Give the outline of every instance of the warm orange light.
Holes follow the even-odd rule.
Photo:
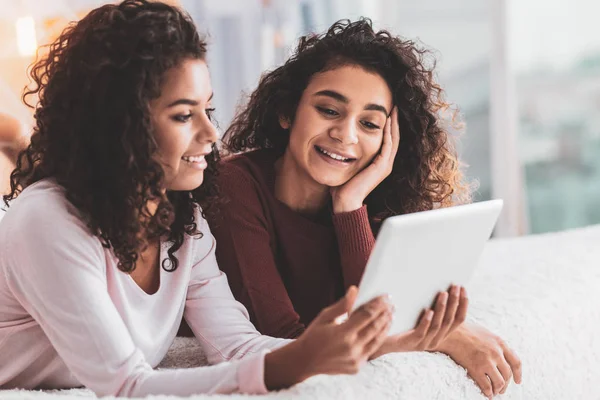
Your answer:
[[[35,55],[37,47],[35,24],[34,19],[30,16],[26,17],[18,18],[16,22],[17,42],[19,54],[22,56],[30,56]]]

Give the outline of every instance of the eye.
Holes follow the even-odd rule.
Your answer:
[[[208,118],[212,123],[213,120],[213,113],[214,113],[216,109],[214,108],[208,108],[204,110]]]
[[[337,116],[340,114],[336,111],[328,108],[322,107],[317,106],[316,109],[321,113],[327,116],[333,116],[331,117]]]
[[[377,130],[381,128],[377,125],[372,123],[373,122],[365,121],[364,120],[360,122],[367,128],[371,130]]]
[[[183,115],[177,115],[171,118],[177,122],[183,123],[187,122],[191,118],[193,114],[190,112],[189,114]]]

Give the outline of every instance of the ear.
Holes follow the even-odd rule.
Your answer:
[[[289,119],[286,117],[280,116],[279,119],[279,123],[282,128],[286,130],[289,129],[291,124],[290,123]]]

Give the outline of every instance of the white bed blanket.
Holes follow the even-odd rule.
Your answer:
[[[501,336],[514,348],[522,359],[524,373],[522,386],[511,383],[509,390],[498,399],[565,399],[600,399],[600,225],[571,231],[503,240],[493,240],[487,246],[482,257],[480,267],[469,288],[470,300],[470,319],[480,323]],[[411,353],[384,356],[370,363],[355,376],[317,376],[288,390],[252,398],[288,399],[484,399],[477,387],[466,375],[465,371],[443,354]],[[193,366],[202,364],[201,352],[194,339],[178,338],[161,364],[162,368]],[[0,399],[84,398],[94,397],[93,393],[83,388],[63,391],[45,392],[16,390],[0,391]],[[192,399],[240,399],[249,397],[242,395],[220,396],[197,395]],[[173,397],[155,396],[162,399]]]

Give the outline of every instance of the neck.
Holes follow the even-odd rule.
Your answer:
[[[146,205],[146,207],[148,211],[150,217],[153,217],[156,213],[160,202],[157,198],[156,200],[149,200]],[[148,243],[152,242],[154,238],[148,237],[148,233],[144,228],[139,234],[139,239],[144,240],[148,240]]]
[[[147,208],[151,216],[153,216],[155,215],[159,204],[159,200],[149,200],[147,204]]]
[[[283,156],[275,164],[276,175],[275,182],[275,197],[291,209],[303,214],[313,215],[318,213],[325,208],[331,199],[329,187],[316,182],[309,176],[307,172],[301,169],[291,155],[287,149]]]

